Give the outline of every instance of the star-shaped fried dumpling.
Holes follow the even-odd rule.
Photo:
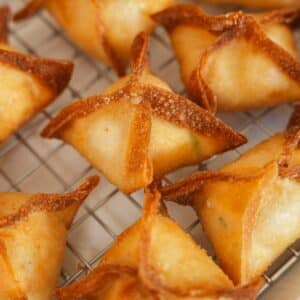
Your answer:
[[[246,141],[244,137],[235,132],[208,112],[187,99],[173,93],[168,86],[149,71],[147,58],[148,36],[143,33],[136,38],[132,52],[133,60],[132,65],[133,73],[116,82],[100,95],[77,101],[66,108],[54,118],[41,134],[45,137],[59,137],[73,146],[95,166],[103,172],[108,178],[113,183],[126,193],[132,192],[151,183],[154,177],[159,177],[168,172],[187,165],[195,164],[215,154],[238,146]]]
[[[0,300],[51,300],[60,272],[68,230],[78,209],[81,204],[98,183],[99,178],[96,176],[88,178],[76,191],[65,194],[37,194],[33,195],[12,192],[0,193]]]
[[[183,203],[188,203],[194,206],[202,222],[205,231],[214,246],[216,253],[223,268],[236,284],[245,284],[260,276],[285,249],[300,237],[300,205],[299,201],[300,185],[300,151],[298,146],[300,137],[300,106],[295,111],[287,131],[276,135],[256,146],[244,154],[237,160],[227,165],[217,172],[205,172],[196,174],[189,178],[172,186],[165,187],[162,193],[165,198],[172,199],[178,199]]]
[[[95,300],[122,299],[138,299],[142,300],[149,299],[180,300],[203,299],[254,299],[261,280],[256,281],[245,287],[235,287],[229,279],[207,254],[202,248],[198,246],[188,234],[168,216],[165,208],[160,202],[160,194],[152,187],[146,191],[144,212],[142,217],[139,221],[122,233],[115,243],[103,257],[98,267],[83,279],[57,291],[57,295],[60,300],[84,300],[91,299]]]
[[[299,0],[203,0],[206,2],[212,3],[229,4],[233,4],[247,6],[251,7],[268,8],[274,8],[295,7],[300,7],[300,3]]]
[[[7,27],[10,14],[8,7],[0,7],[0,102],[0,144],[4,141],[27,121],[53,101],[64,90],[70,79],[73,68],[73,64],[67,61],[47,59],[21,53],[7,44]]]
[[[181,74],[191,98],[214,113],[216,109],[228,111],[241,111],[261,107],[267,107],[299,100],[300,96],[300,64],[297,59],[297,52],[291,26],[300,19],[300,9],[285,9],[274,11],[270,13],[252,16],[239,12],[216,16],[208,15],[199,8],[189,5],[178,5],[165,10],[153,16],[154,20],[165,26],[170,35],[175,52],[181,68]]]
[[[130,54],[130,48],[135,36],[142,31],[151,32],[154,27],[154,23],[150,17],[150,15],[166,8],[173,4],[173,0],[144,0],[134,1],[112,0],[31,0],[25,8],[15,15],[15,19],[23,19],[33,14],[42,7],[45,7],[55,18],[65,31],[71,38],[75,42],[83,49],[90,54],[111,66],[121,75],[123,75],[127,66]]]

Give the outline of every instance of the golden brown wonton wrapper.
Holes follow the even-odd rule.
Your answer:
[[[16,14],[15,19],[23,19],[35,13],[39,8],[44,7],[51,13],[60,24],[66,32],[79,46],[90,54],[106,63],[114,68],[120,75],[124,75],[126,67],[128,63],[130,52],[130,48],[135,36],[141,31],[152,32],[155,23],[151,20],[150,15],[168,7],[173,4],[173,0],[136,0],[132,1],[114,0],[32,0],[24,9]]]
[[[160,204],[160,195],[154,187],[146,190],[145,208],[141,219],[123,233],[112,247],[103,257],[98,267],[85,278],[67,287],[58,289],[57,295],[60,300],[71,300],[79,299],[84,300],[131,299],[161,299],[166,300],[187,299],[254,299],[258,288],[261,284],[261,280],[254,282],[248,286],[240,288],[235,288],[230,280],[205,252],[192,239],[183,229],[167,216],[166,208]]]
[[[295,42],[291,26],[300,19],[300,9],[285,9],[274,11],[268,14],[252,16],[239,12],[230,13],[225,15],[213,16],[208,15],[199,8],[189,5],[178,5],[165,10],[153,16],[154,20],[165,26],[169,33],[181,68],[181,74],[191,98],[214,113],[216,109],[228,111],[241,111],[254,108],[270,106],[300,100],[300,64],[297,60],[297,54]]]
[[[23,193],[0,193],[0,300],[51,300],[60,272],[68,230],[77,211],[81,204],[92,190],[97,185],[99,178],[95,176],[89,178],[75,191],[65,194],[41,194],[31,195]]]
[[[237,160],[227,165],[217,172],[206,172],[195,174],[190,178],[163,189],[162,194],[167,200],[176,199],[182,203],[193,205],[201,220],[205,231],[214,246],[217,255],[224,270],[236,284],[245,284],[260,276],[287,247],[300,237],[300,204],[299,200],[300,186],[300,151],[298,147],[300,136],[300,105],[296,110],[286,132],[278,134],[263,142],[244,154]]]
[[[72,145],[95,166],[103,172],[108,178],[113,183],[126,193],[132,192],[151,183],[154,177],[159,177],[168,172],[187,165],[195,164],[215,154],[238,146],[244,143],[246,139],[228,127],[208,112],[185,98],[173,93],[165,83],[150,73],[147,60],[148,36],[142,32],[136,39],[132,51],[133,58],[132,65],[132,74],[122,78],[100,95],[77,101],[64,109],[44,130],[42,134],[45,137],[58,137]]]
[[[27,121],[49,104],[64,90],[70,79],[73,68],[73,64],[67,61],[47,59],[21,53],[7,44],[7,25],[10,13],[8,7],[0,7],[0,102],[0,144],[4,141]]]
[[[203,1],[211,3],[229,4],[233,4],[247,6],[251,7],[268,8],[274,8],[295,7],[300,7],[300,1],[298,0],[203,0]]]

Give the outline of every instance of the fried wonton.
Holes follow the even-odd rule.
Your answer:
[[[244,287],[234,287],[231,281],[206,253],[193,240],[181,227],[168,217],[165,207],[160,203],[160,195],[154,186],[146,190],[144,213],[142,218],[122,234],[111,248],[103,257],[98,267],[91,272],[87,277],[67,287],[58,289],[57,295],[60,300],[89,299],[97,300],[118,299],[150,299],[161,299],[168,300],[175,299],[254,299],[261,280],[252,283]]]
[[[117,71],[119,75],[124,75],[130,54],[130,48],[135,36],[141,31],[150,32],[154,29],[154,22],[151,20],[150,15],[166,8],[173,4],[173,0],[135,0],[131,1],[115,0],[31,0],[26,7],[15,15],[15,20],[26,18],[34,13],[42,7],[45,7],[55,18],[70,37],[75,42],[88,53],[99,59],[112,67]]]
[[[298,0],[203,0],[203,1],[212,3],[229,4],[233,4],[247,6],[251,7],[268,8],[274,8],[295,7],[300,7],[300,1]]]
[[[214,246],[217,255],[224,270],[236,284],[245,284],[260,276],[287,247],[300,237],[300,204],[299,200],[300,188],[300,151],[298,146],[300,138],[300,107],[297,107],[286,132],[278,134],[263,142],[244,154],[237,160],[227,165],[217,172],[203,172],[194,175],[190,178],[163,189],[162,194],[167,200],[176,199],[182,203],[193,205],[201,220],[205,231]]]
[[[299,100],[300,96],[300,64],[297,59],[297,53],[295,41],[291,28],[300,18],[300,9],[285,9],[274,11],[268,14],[248,15],[241,12],[237,12],[216,16],[208,15],[199,8],[189,5],[177,5],[152,16],[155,20],[164,26],[169,32],[181,69],[182,78],[192,99],[207,109],[213,112],[217,109],[225,111],[241,111],[261,107],[267,107]]]
[[[51,300],[60,272],[68,230],[77,211],[81,204],[98,183],[99,178],[96,176],[88,178],[76,191],[65,194],[37,194],[33,195],[12,192],[0,193],[0,300]]]
[[[4,141],[27,121],[53,101],[62,92],[69,82],[73,68],[73,64],[67,61],[47,59],[21,53],[19,51],[8,45],[7,38],[7,25],[10,13],[8,7],[0,7],[0,102],[0,144]]]
[[[208,112],[187,99],[172,92],[167,84],[151,74],[148,67],[147,55],[148,37],[145,33],[141,33],[135,40],[132,51],[132,74],[122,78],[98,96],[90,97],[73,103],[58,114],[42,132],[43,137],[58,137],[72,145],[96,167],[104,173],[108,179],[126,193],[132,192],[151,183],[154,177],[159,177],[180,167],[197,163],[215,154],[238,146],[244,143],[246,139],[231,129]]]

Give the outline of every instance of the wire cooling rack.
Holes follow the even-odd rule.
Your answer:
[[[82,52],[61,32],[59,27],[46,11],[42,11],[29,20],[19,24],[12,24],[10,39],[12,45],[29,53],[48,57],[69,59],[75,62],[75,72],[69,86],[61,97],[25,126],[0,148],[0,191],[52,192],[62,192],[71,189],[89,175],[99,173],[71,147],[59,141],[42,139],[38,134],[52,116],[74,99],[97,94],[117,79],[113,71],[109,68],[91,58]],[[67,284],[77,279],[86,272],[93,269],[103,254],[112,244],[117,236],[140,216],[143,198],[143,192],[134,193],[130,196],[124,195],[101,175],[101,184],[80,209],[69,234],[63,267],[58,285]],[[250,143],[238,149],[215,157],[200,166],[186,168],[171,174],[167,176],[167,180],[171,182],[188,175],[200,169],[215,169],[234,159],[241,153],[274,133],[283,129],[292,111],[291,105],[285,105],[274,108],[254,110],[244,113],[227,114],[223,113],[217,115],[222,119],[249,138]],[[152,38],[150,52],[153,71],[169,83],[174,90],[179,93],[184,93],[184,88],[179,77],[179,70],[169,44],[168,38],[162,29],[157,29]],[[171,215],[203,245],[212,253],[211,248],[202,233],[201,227],[193,210],[185,207],[179,207],[175,204],[168,204]],[[265,275],[266,283],[264,291],[274,284],[289,268],[297,262],[300,256],[300,242],[298,241],[286,251]],[[25,4],[22,0],[0,0],[0,4],[8,4],[15,10]],[[260,297],[264,298],[269,293],[265,293]],[[207,8],[215,11],[215,7]]]

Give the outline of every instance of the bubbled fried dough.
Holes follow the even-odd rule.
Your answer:
[[[297,106],[286,131],[269,138],[245,153],[237,160],[224,166],[221,170],[212,172],[199,172],[189,178],[162,189],[161,193],[166,200],[176,201],[182,204],[193,206],[198,214],[207,235],[214,247],[217,255],[224,270],[236,284],[245,284],[262,275],[281,253],[296,240],[300,237],[300,208],[298,198],[300,187],[299,181],[300,175],[300,154],[299,147],[300,133],[299,129],[300,120],[299,115],[300,107]]]
[[[266,14],[250,15],[240,12],[235,12],[216,16],[208,15],[199,8],[189,5],[177,5],[153,15],[153,18],[167,29],[180,65],[182,78],[192,99],[205,108],[213,112],[217,110],[230,111],[242,111],[255,108],[266,107],[297,101],[300,95],[300,64],[297,59],[297,54],[293,32],[293,25],[299,21],[300,15],[300,9],[284,9],[271,12]]]
[[[132,49],[132,73],[122,78],[101,94],[77,101],[64,109],[56,116],[44,130],[42,134],[45,137],[58,137],[72,145],[95,166],[105,174],[109,180],[126,193],[130,193],[151,183],[154,179],[183,166],[195,164],[217,153],[237,147],[246,141],[244,137],[234,131],[207,111],[199,107],[187,99],[172,92],[166,84],[152,74],[149,67],[147,55],[148,45],[148,36],[142,32],[135,40]]]
[[[68,61],[48,59],[21,53],[9,45],[7,40],[8,30],[8,22],[10,18],[10,12],[8,7],[0,7],[0,70],[1,74],[0,81],[0,144],[5,141],[25,123],[53,101],[65,88],[70,80],[73,69],[73,64]]]
[[[112,67],[117,71],[119,75],[124,75],[130,56],[130,48],[135,36],[141,31],[152,32],[155,23],[151,20],[150,15],[163,9],[168,7],[173,4],[173,0],[144,0],[134,1],[112,0],[33,0],[28,2],[27,6],[15,15],[15,19],[18,20],[29,17],[41,8],[45,7],[61,26],[74,42],[88,53],[99,59]]]
[[[99,178],[95,176],[89,178],[78,188],[72,192],[64,194],[39,194],[31,195],[24,193],[0,193],[0,299],[17,300],[23,299],[30,300],[51,300],[60,272],[68,230],[72,222],[77,211],[82,203],[98,183]]]
[[[121,234],[114,244],[103,257],[99,265],[89,274],[84,278],[68,286],[57,290],[57,295],[60,300],[78,299],[82,300],[135,299],[160,299],[169,300],[173,299],[184,300],[193,299],[197,300],[238,299],[254,299],[262,282],[258,280],[246,286],[240,287],[234,287],[231,281],[206,253],[201,247],[197,245],[187,233],[169,217],[164,206],[160,201],[160,195],[154,185],[146,190],[145,205],[141,219]]]

